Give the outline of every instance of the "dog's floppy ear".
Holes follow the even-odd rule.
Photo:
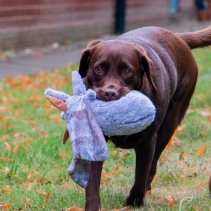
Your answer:
[[[100,40],[96,40],[91,42],[87,45],[87,47],[82,53],[82,54],[79,66],[79,73],[83,79],[86,75],[89,67],[89,60],[91,53],[95,46],[101,42],[103,41]]]
[[[140,60],[140,64],[142,72],[145,73],[150,83],[155,90],[157,90],[157,89],[154,83],[152,77],[153,71],[154,67],[153,69],[153,64],[151,60],[150,60],[146,54],[146,53],[143,49],[142,52],[139,48],[138,52],[139,50]]]

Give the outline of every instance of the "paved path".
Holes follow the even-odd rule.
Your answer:
[[[31,52],[29,49],[24,51],[17,52],[14,57],[4,61],[0,59],[0,78],[10,77],[14,76],[18,74],[28,74],[40,71],[50,71],[54,69],[63,67],[68,64],[75,64],[79,62],[81,54],[81,52],[85,47],[87,43],[83,41],[83,43],[73,45],[68,47],[64,46],[59,47],[55,46],[50,50],[46,50],[46,48],[41,49],[37,50]],[[181,21],[180,23],[176,23],[169,25],[163,27],[166,28],[174,32],[178,32],[191,31],[199,30],[211,25],[211,22],[200,23],[196,21]],[[102,39],[107,39],[111,36],[107,36]],[[29,55],[32,54],[39,54],[37,55]]]

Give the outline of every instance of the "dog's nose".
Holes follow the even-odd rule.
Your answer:
[[[106,102],[107,101],[111,101],[119,99],[119,93],[114,89],[108,88],[106,89],[105,90],[103,96]]]

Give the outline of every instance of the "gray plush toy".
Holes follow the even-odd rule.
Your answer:
[[[62,119],[66,121],[67,125],[67,129],[65,132],[63,139],[64,144],[70,135],[70,137],[74,155],[73,161],[71,163],[69,169],[69,173],[73,180],[82,187],[87,187],[89,177],[90,161],[105,161],[108,157],[108,150],[104,135],[110,136],[127,135],[137,133],[143,130],[154,121],[156,111],[154,106],[148,97],[137,91],[132,91],[118,100],[107,102],[101,101],[96,99],[96,94],[92,89],[87,90],[78,72],[73,70],[72,76],[73,90],[74,96],[70,96],[62,92],[48,88],[45,92],[48,98],[54,106],[63,111],[61,115]]]

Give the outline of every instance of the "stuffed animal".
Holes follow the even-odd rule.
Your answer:
[[[62,111],[61,118],[67,122],[67,129],[65,132],[63,139],[64,144],[70,135],[74,156],[73,160],[69,168],[69,173],[73,180],[81,186],[86,188],[89,177],[89,173],[90,161],[105,161],[108,157],[108,149],[104,135],[109,136],[129,135],[142,131],[154,121],[156,110],[150,99],[138,91],[132,91],[115,101],[106,102],[96,99],[96,94],[92,89],[87,90],[78,72],[73,70],[72,76],[73,90],[74,96],[69,96],[68,94],[48,88],[45,93],[52,104]]]

